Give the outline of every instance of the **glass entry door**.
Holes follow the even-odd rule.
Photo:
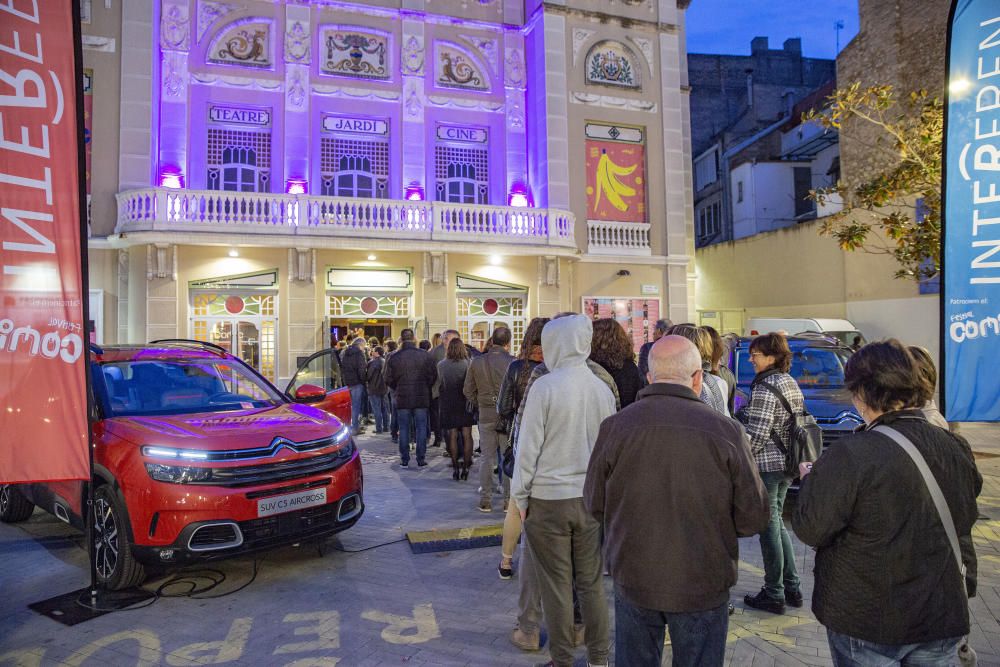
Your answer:
[[[275,295],[254,295],[248,296],[217,294],[195,294],[192,299],[191,337],[218,345],[239,358],[271,380],[275,381],[276,336],[277,322],[275,315]]]

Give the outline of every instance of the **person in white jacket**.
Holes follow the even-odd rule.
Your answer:
[[[542,331],[542,344],[549,373],[536,380],[526,400],[519,431],[516,464],[510,492],[524,520],[525,533],[536,564],[544,614],[549,633],[549,650],[554,666],[572,666],[574,659],[573,589],[575,584],[583,616],[589,665],[608,665],[609,626],[607,601],[603,589],[600,526],[584,508],[583,491],[589,461],[602,421],[616,412],[614,396],[608,387],[587,366],[593,330],[590,319],[582,314],[551,320]]]

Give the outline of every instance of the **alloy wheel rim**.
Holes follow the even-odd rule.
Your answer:
[[[10,504],[11,491],[9,485],[0,486],[0,514],[6,514]]]
[[[104,498],[100,498],[95,501],[94,510],[95,514],[94,531],[95,560],[98,573],[103,580],[110,580],[116,569],[119,556],[119,549],[118,528],[111,505]]]

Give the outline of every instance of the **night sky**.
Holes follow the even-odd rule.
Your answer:
[[[687,12],[687,46],[690,53],[749,55],[751,40],[756,36],[768,36],[770,49],[780,49],[786,38],[801,37],[803,52],[806,57],[834,58],[836,54],[836,39],[834,24],[838,19],[844,21],[844,29],[840,31],[840,44],[841,50],[858,31],[857,0],[693,0]]]

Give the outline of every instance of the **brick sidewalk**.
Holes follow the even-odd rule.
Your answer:
[[[55,519],[39,512],[27,523],[0,529],[0,665],[292,665],[296,667],[402,665],[530,665],[546,661],[547,654],[524,655],[506,640],[516,613],[517,584],[497,579],[498,547],[415,556],[401,539],[406,531],[496,524],[503,520],[498,500],[492,515],[477,512],[476,482],[453,482],[438,448],[429,450],[430,467],[402,469],[395,461],[395,446],[385,438],[363,437],[367,513],[356,527],[327,542],[324,556],[311,544],[270,552],[262,563],[256,581],[238,594],[213,600],[161,599],[148,608],[111,614],[68,629],[27,609],[27,604],[79,588],[86,583],[86,561],[79,536]],[[740,579],[732,594],[738,611],[731,618],[727,663],[734,665],[829,665],[825,631],[807,609],[812,587],[812,550],[795,541],[807,605],[782,617],[743,608],[742,595],[760,589],[763,573],[757,538],[741,540]],[[971,602],[973,618],[972,642],[983,666],[1000,664],[1000,426],[963,425],[962,432],[972,443],[985,481],[975,539],[979,556],[979,596]],[[229,577],[219,590],[231,590],[249,580],[253,559],[245,558],[211,564]]]

